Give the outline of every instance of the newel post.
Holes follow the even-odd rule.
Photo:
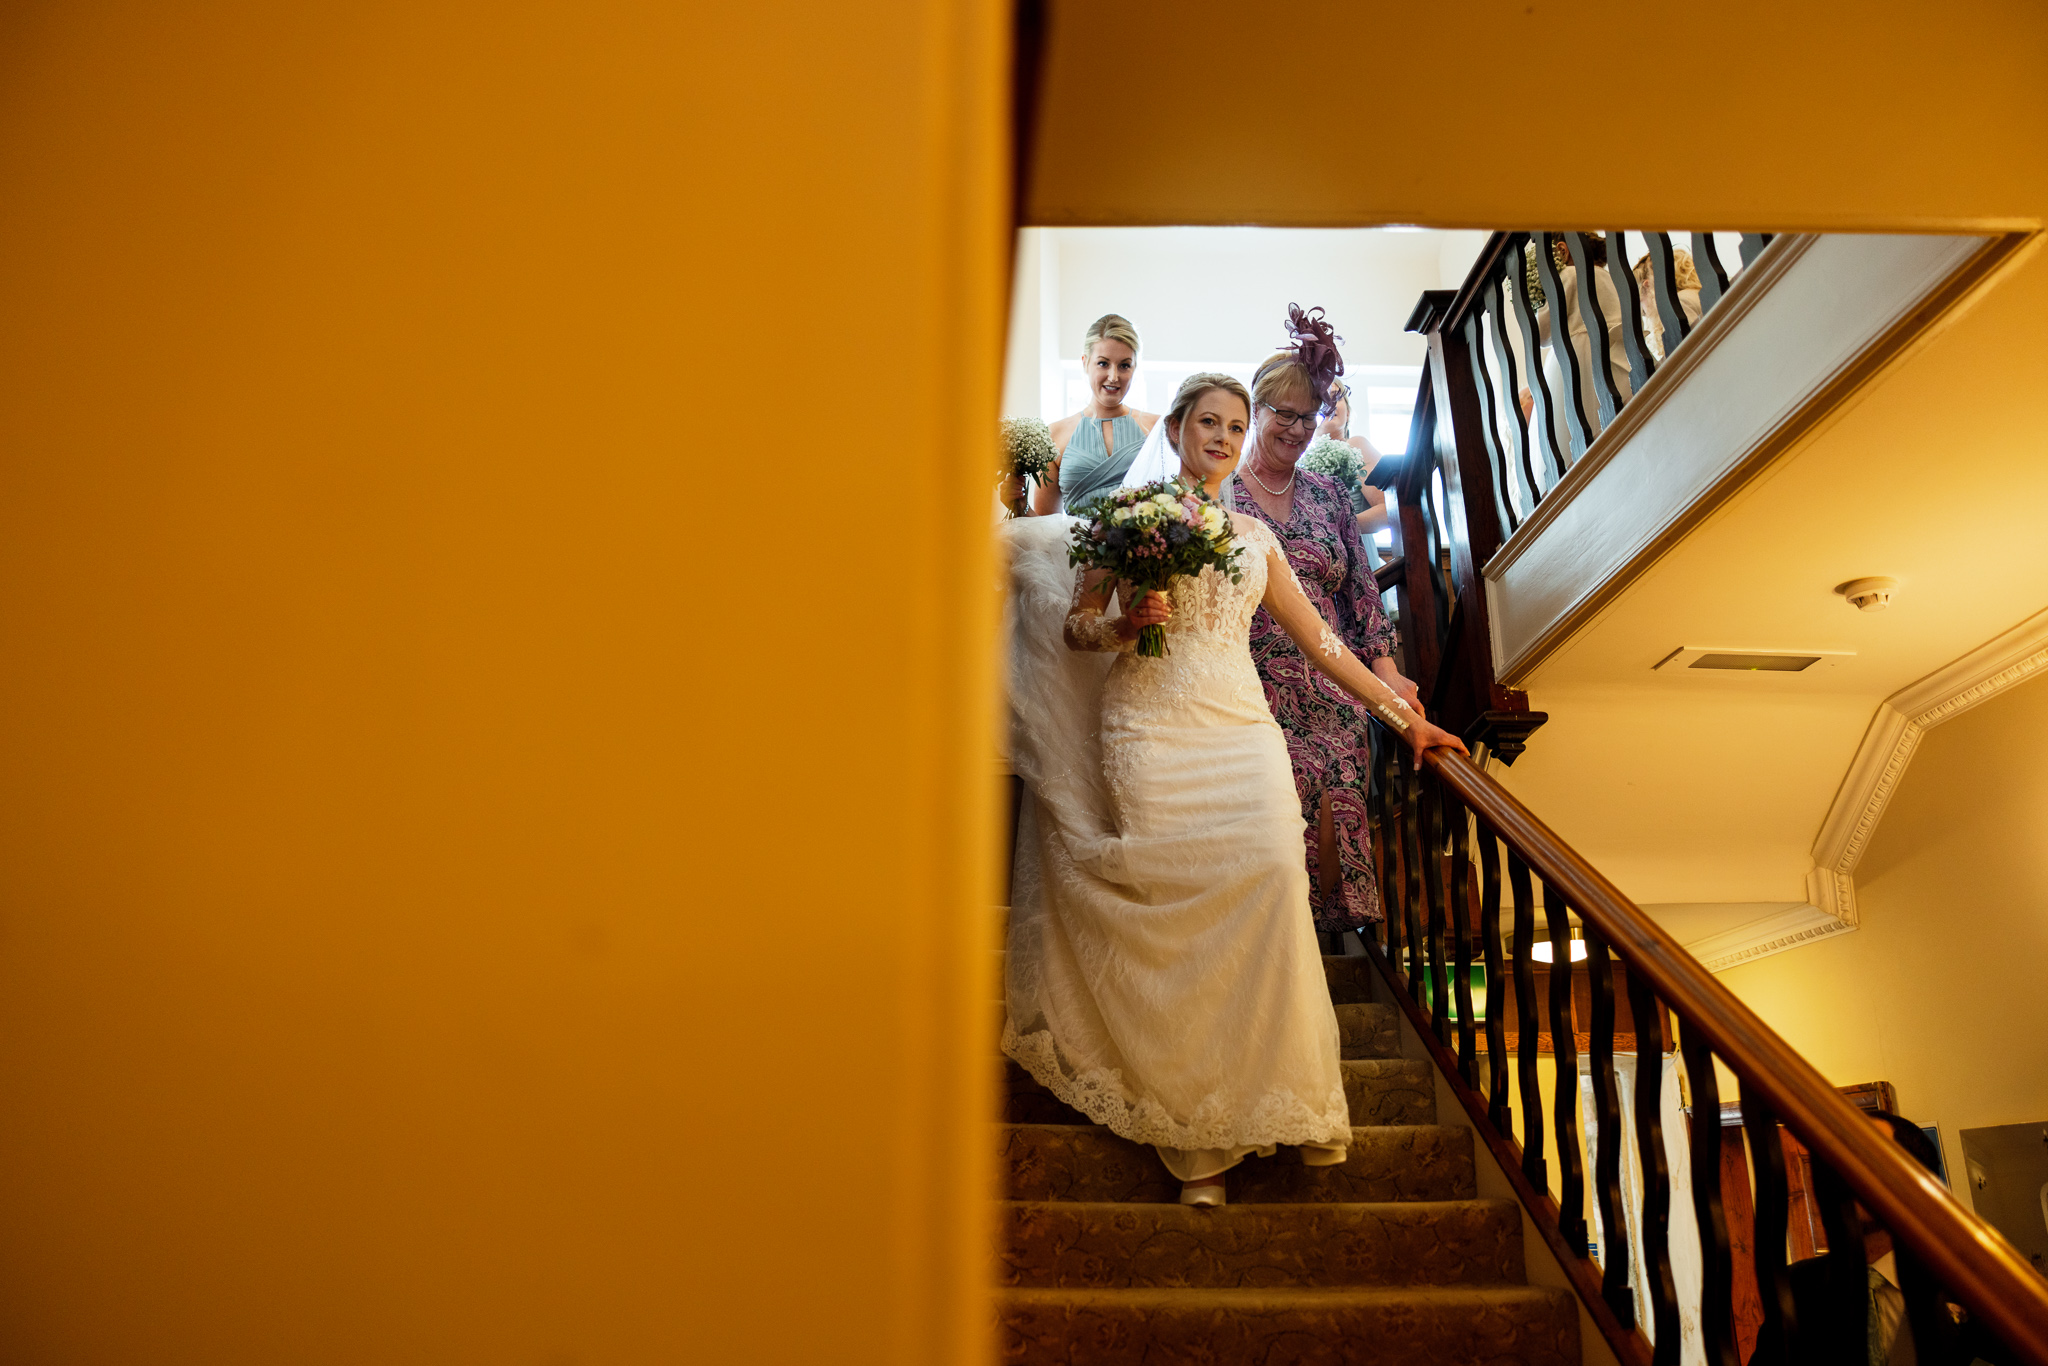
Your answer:
[[[1473,370],[1473,352],[1465,337],[1471,290],[1446,301],[1440,293],[1424,296],[1412,330],[1426,331],[1435,422],[1429,450],[1411,453],[1411,461],[1431,465],[1442,478],[1444,523],[1449,533],[1450,589],[1457,602],[1442,663],[1449,672],[1435,687],[1439,723],[1510,764],[1523,752],[1530,735],[1548,719],[1545,713],[1530,711],[1526,693],[1496,681],[1488,595],[1482,570],[1504,542],[1497,492],[1503,473],[1492,468],[1497,454],[1486,439],[1483,390]]]

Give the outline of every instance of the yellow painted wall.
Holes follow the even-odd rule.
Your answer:
[[[958,1362],[975,1356],[984,1320],[989,1028],[984,962],[990,889],[987,478],[957,439],[995,416],[1007,231],[1001,166],[1005,23],[994,4],[461,4],[268,5],[195,1],[10,6],[0,28],[0,956],[0,1358],[19,1363]],[[929,364],[912,412],[879,397],[918,346]]]
[[[327,9],[203,0],[38,4],[0,14],[0,1018],[0,1356],[35,1363],[969,1361],[984,1311],[986,1002],[989,640],[984,423],[996,412],[1003,285],[1002,16],[996,5],[363,4]],[[1055,69],[1047,176],[1108,196],[1054,204],[1069,220],[1774,225],[2044,216],[2040,12],[2014,0],[1965,9],[1741,10],[1718,49],[1681,13],[1510,8],[1224,13],[1147,5],[1055,33],[1125,84]],[[1569,53],[1611,70],[1619,31],[1680,68],[1667,109],[1604,123],[1623,155],[1593,179],[1548,165],[1541,130]],[[1391,76],[1320,128],[1297,98],[1327,51]],[[1172,101],[1103,144],[1069,106],[1146,108],[1136,72]],[[1694,126],[1741,157],[1702,155]],[[1787,134],[1789,101],[1821,112]]]
[[[2048,993],[2042,989],[2041,968],[2048,955],[2048,680],[2020,684],[1931,731],[1924,737],[1857,870],[1859,930],[1730,970],[1720,978],[1836,1084],[1891,1080],[1903,1112],[1922,1123],[1939,1123],[1951,1173],[1960,1172],[1959,1129],[2048,1119]]]
[[[1706,7],[1616,0],[1472,0],[1430,5],[1311,0],[1280,10],[1209,0],[1128,0],[1108,16],[1077,0],[1051,0],[1054,62],[1047,93],[1043,159],[1028,199],[1029,222],[1050,224],[1159,222],[1593,228],[1670,224],[1699,229],[1842,229],[2038,223],[2048,219],[2048,11],[2034,0],[1967,0],[1934,7],[1915,0],[1735,0]]]

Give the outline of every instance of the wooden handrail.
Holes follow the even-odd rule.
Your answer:
[[[1463,326],[1473,307],[1476,297],[1486,286],[1514,234],[1497,230],[1489,236],[1447,308],[1436,330],[1453,331]]]
[[[1996,1230],[1962,1208],[1934,1178],[1838,1093],[1824,1077],[1617,888],[1470,759],[1451,750],[1435,749],[1423,761],[1464,804],[1508,843],[1657,994],[1688,1029],[1696,1029],[1747,1088],[1753,1088],[1812,1152],[1839,1173],[1862,1203],[1962,1301],[2033,1366],[2048,1366],[2048,1282]]]
[[[1698,1106],[1718,1107],[1715,1059],[1739,1077],[1757,1199],[1754,1284],[1765,1303],[1757,1350],[1800,1354],[1825,1337],[1827,1355],[1858,1352],[1865,1292],[1860,1220],[1875,1216],[1899,1242],[1901,1288],[1917,1335],[1945,1335],[1939,1293],[1961,1302],[2022,1361],[2048,1366],[2048,1281],[1786,1043],[1604,877],[1468,759],[1441,749],[1378,786],[1372,801],[1375,838],[1391,862],[1380,965],[1414,1002],[1431,1001],[1424,1026],[1455,1093],[1501,1152],[1518,1149],[1530,1212],[1554,1244],[1583,1244],[1580,1190],[1590,1174],[1611,1249],[1598,1285],[1570,1270],[1598,1325],[1628,1361],[1643,1347],[1630,1325],[1638,1311],[1651,1315],[1662,1361],[1680,1329],[1664,1230],[1640,1249],[1650,1264],[1631,1268],[1627,1242],[1613,1243],[1621,1126],[1614,1053],[1616,1011],[1670,1013],[1681,1026],[1676,1060],[1637,1047],[1635,1149],[1657,1171],[1646,1176],[1644,1228],[1660,1227],[1669,1193],[1658,1089],[1664,1068],[1681,1067]],[[1707,234],[1693,234],[1690,245],[1705,284],[1696,306],[1680,296],[1672,235],[1644,232],[1650,278],[1644,295],[1617,231],[1601,245],[1585,232],[1494,232],[1459,289],[1425,292],[1409,324],[1430,347],[1398,495],[1394,565],[1374,577],[1399,588],[1404,671],[1421,684],[1433,718],[1509,764],[1544,716],[1496,678],[1483,564],[1588,449],[1657,367],[1644,310],[1654,310],[1666,357],[1728,282]],[[1535,1078],[1531,871],[1548,890],[1542,911],[1558,966],[1549,974],[1550,1037],[1560,1077],[1575,1067],[1566,915],[1578,912],[1587,942],[1592,1074],[1600,1113],[1585,1120],[1597,1174],[1579,1169],[1576,1106],[1561,1080],[1550,1102],[1559,1195],[1547,1217],[1528,1194],[1545,1188],[1544,1099]],[[1701,1340],[1711,1360],[1737,1351],[1731,1236],[1722,1199],[1720,1128],[1691,1126],[1686,1144],[1703,1264]],[[1489,982],[1517,1001],[1522,1131],[1516,1138],[1501,1038],[1489,1039],[1484,1095],[1468,1000],[1447,1006],[1447,982],[1466,983],[1477,915]],[[1828,1228],[1827,1261],[1794,1284],[1783,1257],[1787,1172],[1779,1159],[1781,1123],[1811,1153],[1814,1208]],[[1628,354],[1628,384],[1613,375],[1610,348],[1596,347],[1590,374],[1560,326],[1539,346],[1542,319],[1522,280],[1525,268],[1536,272],[1547,304],[1617,328]],[[1491,860],[1506,843],[1515,923],[1512,979],[1498,958],[1503,889],[1492,861],[1475,891],[1472,854]],[[1616,1001],[1609,951],[1626,966],[1629,1000]],[[1771,238],[1746,233],[1741,258],[1750,265]],[[1923,1360],[1962,1342],[1921,1342]],[[1621,316],[1600,297],[1609,282]]]

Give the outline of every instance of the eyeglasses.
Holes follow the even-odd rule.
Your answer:
[[[1299,413],[1276,407],[1270,404],[1262,404],[1270,413],[1279,427],[1286,428],[1298,425],[1312,430],[1320,417],[1319,413]]]

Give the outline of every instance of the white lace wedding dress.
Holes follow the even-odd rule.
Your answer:
[[[1282,733],[1273,719],[1248,650],[1249,625],[1261,602],[1347,686],[1390,697],[1315,616],[1270,532],[1254,519],[1237,517],[1241,583],[1213,571],[1174,582],[1166,658],[1070,650],[1062,630],[1079,595],[1079,572],[1066,567],[1069,517],[1034,517],[1005,524],[1011,563],[1013,759],[1027,789],[1017,844],[1002,1049],[1069,1105],[1126,1138],[1155,1145],[1181,1180],[1201,1179],[1278,1143],[1303,1145],[1307,1161],[1341,1161],[1350,1135],[1335,1019],[1310,918],[1301,811]],[[1103,622],[1097,644],[1113,643]],[[1381,706],[1397,726],[1405,715]],[[1079,635],[1096,624],[1078,616]]]

